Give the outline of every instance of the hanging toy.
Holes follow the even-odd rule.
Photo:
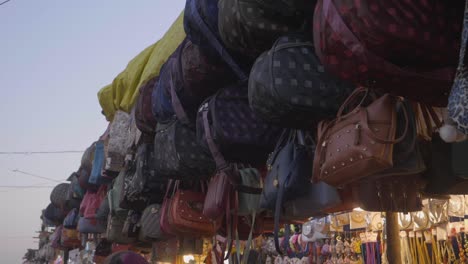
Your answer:
[[[340,255],[340,254],[344,254],[344,243],[342,241],[341,236],[337,236],[336,241],[336,253]]]

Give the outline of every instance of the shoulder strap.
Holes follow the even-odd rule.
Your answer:
[[[190,3],[193,13],[194,17],[193,18],[199,27],[203,34],[207,39],[212,46],[218,53],[223,60],[230,66],[234,73],[238,76],[240,80],[247,80],[248,76],[246,74],[235,61],[218,39],[205,23],[201,17],[198,11],[195,0],[191,0]]]

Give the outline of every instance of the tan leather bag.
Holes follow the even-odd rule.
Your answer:
[[[369,93],[367,89],[358,88],[348,98],[339,110],[336,119],[329,121],[323,121],[319,124],[318,137],[318,142],[314,160],[314,181],[323,181],[335,187],[343,186],[393,167],[393,150],[394,144],[400,142],[406,134],[406,129],[400,137],[396,138],[397,119],[396,106],[400,98],[386,94],[375,100],[366,107],[362,106],[365,96],[357,107],[348,114],[343,114],[345,108],[349,107],[360,95]]]

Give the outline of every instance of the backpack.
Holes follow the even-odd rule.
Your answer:
[[[200,143],[208,149],[208,145],[206,139],[205,129],[210,129],[215,143],[224,157],[226,161],[246,163],[255,166],[265,162],[269,153],[273,150],[275,143],[281,132],[280,128],[269,124],[260,119],[251,109],[248,102],[247,91],[247,82],[243,81],[224,88],[219,91],[213,96],[206,100],[200,107],[197,118],[197,137]]]
[[[316,56],[312,42],[302,35],[290,34],[279,38],[270,50],[263,53],[256,61],[251,71],[249,82],[249,103],[256,114],[264,120],[284,127],[301,128],[308,128],[315,127],[320,120],[332,117],[336,114],[342,103],[353,90],[353,86],[346,83],[326,72]]]
[[[354,0],[319,0],[315,10],[313,35],[317,55],[327,70],[339,77],[357,84],[380,90],[420,102],[436,106],[446,106],[448,93],[453,81],[459,47],[463,5],[462,1],[424,1],[410,0],[403,4],[399,1],[359,1],[359,5]]]

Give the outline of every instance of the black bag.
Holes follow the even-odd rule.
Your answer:
[[[433,137],[429,148],[431,153],[430,160],[426,162],[428,169],[425,175],[428,182],[424,192],[428,195],[466,194],[468,189],[468,174],[466,170],[466,158],[468,151],[468,142],[447,143],[442,140],[438,134]]]
[[[296,32],[300,31],[305,23],[305,16],[299,12],[284,14],[268,7],[259,1],[255,0],[219,0],[219,6],[218,23],[220,36],[226,46],[230,49],[235,50],[249,57],[255,58],[264,51],[270,48],[276,39],[282,35],[292,32]]]
[[[306,128],[315,127],[319,121],[335,116],[342,103],[352,91],[353,87],[333,76],[327,74],[315,54],[313,44],[302,35],[290,35],[280,37],[269,51],[263,53],[256,61],[251,72],[249,82],[249,103],[255,113],[266,121],[286,127],[299,128]]]
[[[155,173],[160,180],[164,178],[181,179],[206,179],[212,176],[215,169],[215,164],[208,151],[198,144],[195,132],[188,127],[182,124],[178,119],[168,125],[158,124],[154,143],[156,152],[154,156]]]
[[[60,183],[54,187],[50,195],[50,199],[51,203],[58,207],[63,208],[68,198],[69,191],[70,187],[70,183]]]
[[[155,203],[161,203],[165,192],[165,188],[167,181],[156,176],[155,166],[154,145],[149,143],[143,143],[139,145],[134,159],[128,163],[125,173],[125,177],[123,187],[123,194],[120,201],[120,207],[127,209],[131,209],[142,212],[148,204]]]
[[[214,141],[223,156],[227,162],[237,162],[249,164],[253,166],[264,164],[269,153],[273,150],[275,143],[281,132],[280,128],[268,124],[257,117],[248,104],[247,91],[247,82],[241,82],[227,87],[219,91],[212,97],[206,100],[200,108],[197,118],[197,137],[200,143],[208,149],[206,140],[203,114],[206,110],[209,126]]]
[[[140,224],[139,241],[153,241],[164,238],[160,225],[161,211],[161,204],[152,204],[147,207],[143,212],[142,216],[140,220]]]

